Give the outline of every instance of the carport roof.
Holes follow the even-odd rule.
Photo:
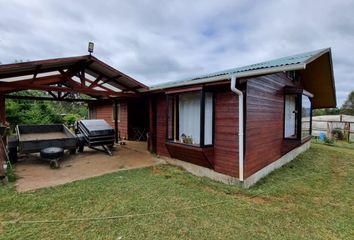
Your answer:
[[[49,91],[60,91],[65,92],[74,91],[94,96],[115,97],[130,93],[138,93],[146,91],[148,88],[143,84],[103,62],[92,55],[84,55],[86,56],[69,57],[26,62],[0,65],[0,93],[8,93],[22,90],[33,89]],[[69,89],[65,89],[61,86],[65,86]]]

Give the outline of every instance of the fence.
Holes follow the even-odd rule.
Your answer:
[[[352,121],[352,116],[347,116],[345,119],[345,116],[337,115],[337,116],[333,116],[329,119],[325,119],[325,116],[313,117],[312,122],[312,135],[315,136],[319,136],[321,132],[326,134],[326,136],[331,137],[332,133],[331,135],[333,129],[341,129],[344,134],[345,139],[350,141],[354,141],[354,121]],[[338,116],[339,118],[338,120],[337,120],[333,118]]]

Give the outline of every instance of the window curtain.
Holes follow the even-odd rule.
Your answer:
[[[187,137],[191,137],[193,144],[200,144],[200,92],[193,92],[191,93],[186,93],[180,94],[179,99],[179,135],[180,139],[183,133]]]
[[[206,145],[210,145],[214,142],[212,142],[213,118],[213,96],[211,92],[206,92],[205,95],[205,120],[204,139],[204,144]]]

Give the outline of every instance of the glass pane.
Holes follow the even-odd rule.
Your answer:
[[[296,95],[286,95],[285,98],[285,126],[284,137],[287,138],[296,138],[297,132],[296,124],[297,120],[297,113],[296,109],[297,97]]]
[[[201,97],[200,92],[192,92],[190,93],[184,93],[179,95],[179,138],[181,142],[188,144],[199,145],[200,143],[200,101]]]
[[[213,96],[211,92],[206,92],[205,95],[205,120],[204,139],[204,144],[206,145],[210,145],[212,144],[213,130]]]
[[[311,102],[309,98],[307,96],[303,95],[302,96],[302,109],[301,128],[301,139],[310,135],[310,125],[311,121],[310,116],[311,118]]]
[[[167,130],[167,138],[170,140],[174,140],[174,125],[175,111],[174,107],[175,97],[173,96],[168,96],[168,103],[167,116],[168,120],[167,125],[168,123]]]

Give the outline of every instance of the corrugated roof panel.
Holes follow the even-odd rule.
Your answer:
[[[197,80],[206,79],[219,76],[226,75],[230,75],[239,73],[244,72],[252,71],[261,69],[265,69],[285,66],[290,65],[305,63],[312,58],[329,49],[321,49],[319,50],[313,51],[294,55],[280,58],[249,65],[230,69],[225,70],[216,72],[195,77],[181,80],[158,84],[151,86],[151,89],[165,88],[172,87],[176,84],[186,83],[187,82],[191,82],[191,85],[193,80]]]

